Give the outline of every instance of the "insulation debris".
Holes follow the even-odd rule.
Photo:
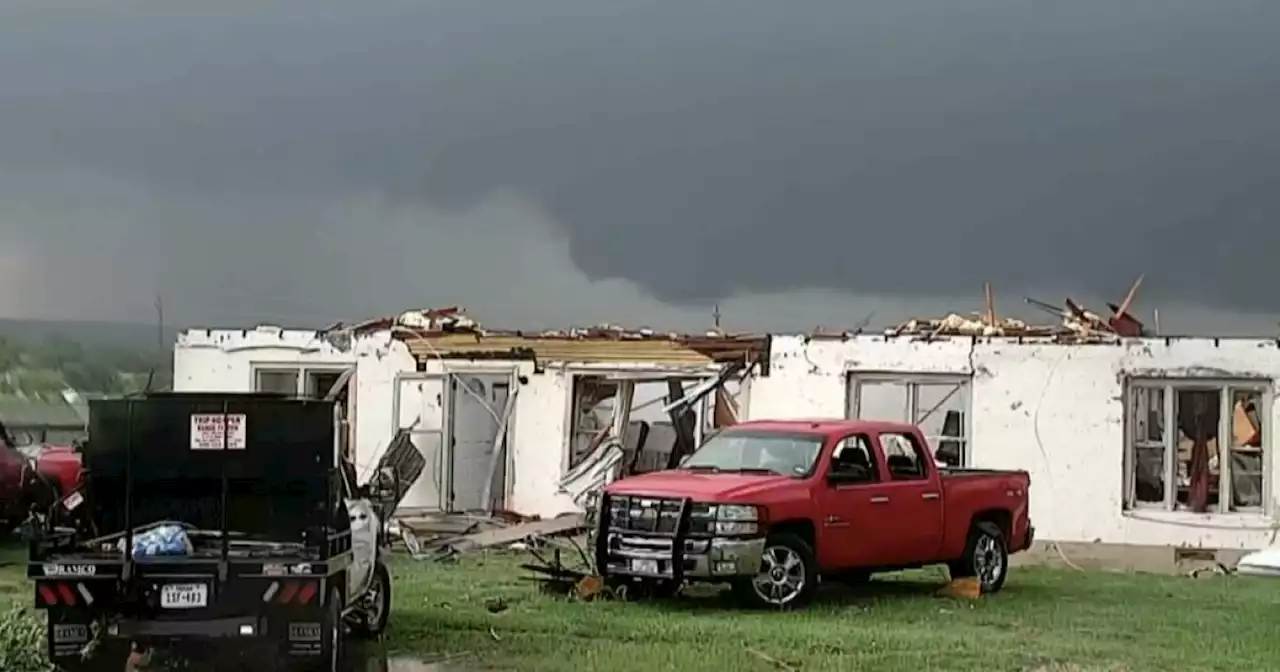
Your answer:
[[[415,559],[447,560],[459,554],[494,548],[522,548],[526,550],[551,538],[578,534],[585,531],[585,518],[580,514],[570,514],[547,520],[536,519],[511,521],[509,514],[506,521],[499,513],[491,517],[482,517],[463,515],[450,515],[432,518],[402,518],[392,524],[391,531],[404,541],[406,548]]]
[[[1053,326],[1034,326],[1013,318],[1005,318],[994,324],[988,324],[979,316],[966,317],[953,313],[939,319],[913,319],[885,331],[888,336],[915,335],[946,336],[1016,336],[1020,335],[1053,336],[1058,330]]]

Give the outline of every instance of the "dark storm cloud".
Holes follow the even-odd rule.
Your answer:
[[[1280,3],[1199,1],[1026,3],[989,0],[634,2],[579,0],[342,3],[315,1],[213,3],[6,3],[0,10],[0,155],[8,173],[73,168],[175,201],[144,216],[103,215],[163,262],[143,274],[160,284],[215,283],[228,265],[206,263],[208,250],[258,236],[233,266],[244,286],[218,299],[257,312],[308,312],[323,301],[286,288],[271,301],[253,283],[315,275],[315,261],[287,254],[311,234],[347,240],[308,208],[337,194],[369,194],[430,207],[437,221],[484,206],[499,191],[523,195],[567,234],[573,263],[591,278],[627,278],[665,302],[696,303],[724,297],[816,288],[868,295],[934,296],[975,292],[985,279],[1012,291],[1058,287],[1112,298],[1140,272],[1147,272],[1147,295],[1257,312],[1278,309],[1270,261],[1280,245]],[[411,235],[413,217],[391,226],[370,219],[357,239]],[[78,224],[26,232],[34,240],[72,240]]]

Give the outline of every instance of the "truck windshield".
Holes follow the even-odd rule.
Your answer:
[[[761,472],[797,477],[804,477],[810,474],[821,449],[823,439],[819,436],[803,434],[785,434],[773,432],[746,432],[728,430],[709,439],[681,465],[681,469],[732,472]]]

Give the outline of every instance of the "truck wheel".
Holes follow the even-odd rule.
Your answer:
[[[368,590],[362,601],[362,609],[357,620],[353,624],[353,631],[363,637],[370,638],[376,637],[384,631],[388,621],[391,604],[391,584],[389,572],[384,564],[376,563]]]
[[[963,558],[948,563],[951,578],[978,578],[983,594],[999,592],[1005,582],[1008,570],[1008,557],[1007,544],[1003,534],[999,527],[992,522],[978,521],[971,527]]]
[[[739,580],[733,584],[735,594],[749,606],[764,608],[782,609],[802,606],[811,599],[818,584],[817,564],[813,549],[806,541],[792,534],[781,533],[768,537],[762,557],[760,572],[754,577]]]

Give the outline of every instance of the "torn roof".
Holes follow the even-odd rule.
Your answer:
[[[337,324],[325,329],[326,334],[356,336],[377,331],[389,331],[393,337],[406,343],[411,353],[420,360],[434,358],[489,359],[528,359],[549,361],[598,362],[639,362],[676,365],[702,365],[730,361],[764,361],[768,352],[768,336],[748,334],[731,334],[715,329],[699,335],[659,331],[647,328],[630,329],[611,324],[548,330],[502,330],[485,328],[458,307],[420,309],[349,325]]]

